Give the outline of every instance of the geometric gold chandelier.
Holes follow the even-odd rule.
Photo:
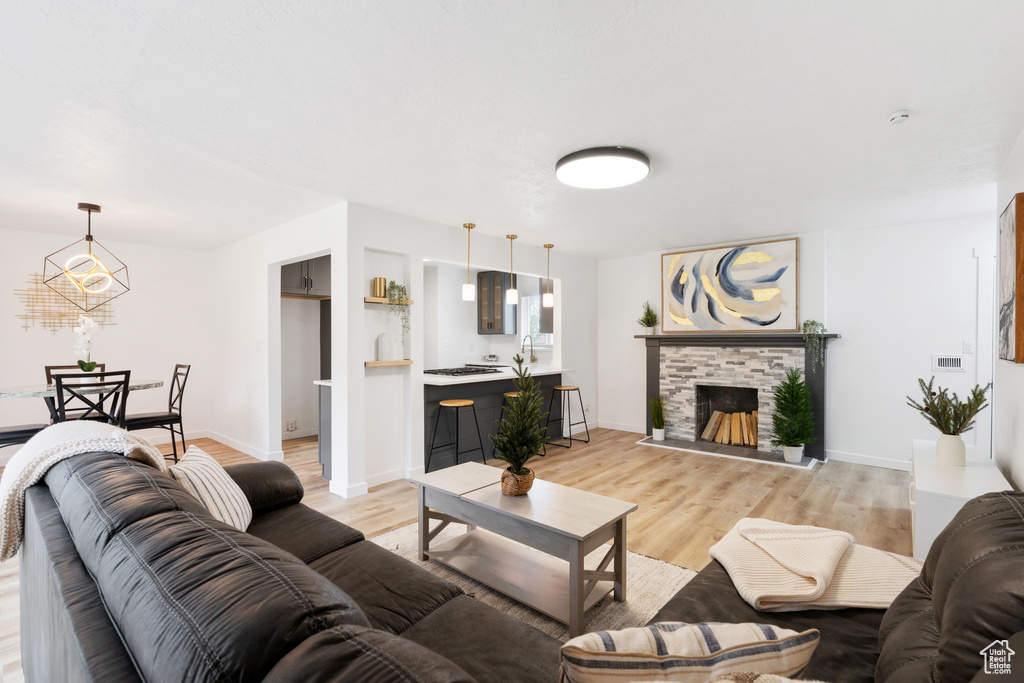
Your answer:
[[[127,265],[93,238],[91,231],[91,216],[93,212],[99,213],[102,209],[98,204],[79,203],[77,208],[88,213],[87,236],[46,257],[44,261],[43,284],[83,311],[88,312],[131,290]]]

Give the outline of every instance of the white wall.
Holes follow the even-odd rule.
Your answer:
[[[282,407],[281,420],[284,439],[315,435],[318,431],[318,387],[312,383],[320,378],[320,300],[281,299],[281,349],[282,363],[281,367]],[[290,431],[287,426],[289,422],[296,422],[296,427]]]
[[[414,366],[384,372],[362,368],[362,359],[350,359],[348,385],[349,422],[360,425],[381,415],[368,416],[369,404],[382,396],[389,396],[387,421],[378,428],[348,432],[347,458],[367,463],[385,461],[381,468],[386,474],[394,463],[394,425],[403,422],[402,477],[423,470],[423,390],[425,306],[412,305],[412,333],[410,339],[410,355]],[[366,249],[400,252],[405,261],[407,287],[414,301],[421,301],[425,290],[424,260],[447,261],[460,258],[466,245],[462,228],[434,223],[358,204],[350,204],[348,213],[349,287],[361,297],[375,273],[366,272],[362,257],[354,257]],[[555,293],[556,307],[570,301],[560,319],[556,316],[555,334],[562,342],[552,355],[552,362],[573,369],[563,374],[566,382],[580,386],[587,403],[597,406],[596,284],[597,266],[592,259],[557,253],[552,255],[552,277],[561,279]],[[503,269],[508,259],[507,240],[480,234],[473,237],[473,264],[484,269]],[[544,273],[546,254],[542,246],[516,244],[516,264],[524,273]],[[349,333],[356,338],[363,337],[367,319],[362,311],[349,310]],[[367,475],[362,488],[353,481],[345,492],[332,481],[331,491],[354,496],[380,479]],[[335,470],[340,453],[335,445]],[[395,376],[401,377],[401,391]]]
[[[830,343],[828,365],[828,457],[905,469],[910,455],[910,438],[935,438],[925,422],[905,406],[904,396],[915,391],[917,377],[931,377],[930,361],[932,353],[960,353],[963,340],[973,340],[982,356],[968,358],[968,372],[939,374],[937,381],[961,393],[976,382],[987,382],[990,363],[984,344],[990,342],[992,255],[994,244],[991,215],[869,230],[800,234],[800,320],[815,318],[843,337]],[[633,339],[642,302],[648,298],[657,310],[660,306],[660,255],[650,255],[602,261],[599,265],[599,325],[600,425],[639,432],[645,431],[645,349],[643,340]],[[974,437],[988,444],[987,425],[981,424]]]
[[[112,303],[116,325],[97,329],[94,339],[93,360],[107,363],[107,370],[131,370],[133,378],[162,379],[166,386],[130,394],[128,412],[147,412],[167,409],[169,381],[176,363],[192,364],[183,405],[184,423],[187,438],[205,436],[212,425],[208,409],[211,393],[218,384],[217,367],[211,361],[208,347],[215,309],[228,299],[214,287],[208,253],[104,241],[104,245],[128,265],[132,289]],[[0,387],[44,384],[44,365],[73,364],[79,360],[72,354],[73,333],[69,327],[54,333],[35,326],[25,331],[17,315],[25,311],[13,290],[25,288],[29,273],[41,271],[44,256],[74,241],[66,235],[0,229],[0,355]],[[49,416],[41,399],[0,399],[0,425],[45,422]],[[162,429],[139,432],[157,443],[169,443],[169,434]],[[17,451],[13,446],[0,453],[0,457],[8,457]],[[102,240],[102,225],[97,226],[98,237]]]
[[[1024,365],[997,359],[995,361],[995,371],[993,405],[994,415],[994,446],[996,458],[1002,468],[1010,477],[1017,489],[1024,485]],[[996,214],[1000,214],[1014,195],[1024,191],[1024,135],[1021,136],[1011,154],[997,182]],[[991,227],[994,236],[998,228],[994,219]],[[1018,290],[1018,297],[1023,294]]]
[[[226,246],[211,253],[216,289],[231,292],[230,303],[213,311],[210,337],[218,340],[212,351],[218,371],[218,400],[211,407],[210,424],[216,425],[215,439],[263,459],[280,459],[281,426],[280,264],[329,253],[332,257],[332,409],[333,453],[331,491],[346,497],[362,494],[369,486],[423,470],[423,389],[421,372],[424,367],[424,260],[457,260],[464,252],[464,231],[459,227],[438,224],[357,204],[340,204]],[[552,256],[552,276],[561,280],[555,294],[556,306],[572,302],[554,329],[563,342],[551,360],[574,369],[565,380],[581,386],[588,403],[597,404],[596,335],[596,261],[566,254]],[[385,307],[364,306],[362,298],[370,293],[370,278],[382,275],[405,283],[414,302],[407,355],[415,364],[409,368],[364,368],[364,361],[372,358],[372,340],[390,315]],[[507,240],[481,235],[473,239],[473,262],[485,269],[501,269],[507,261]],[[524,272],[543,273],[546,254],[541,246],[517,245],[517,260]]]
[[[912,438],[935,439],[939,433],[906,404],[905,396],[920,396],[917,380],[935,375],[937,384],[965,396],[975,384],[991,382],[991,339],[994,248],[993,215],[829,234],[827,249],[827,316],[829,328],[843,335],[829,346],[828,372],[828,457],[884,466],[909,462]],[[966,340],[985,352],[965,356],[966,373],[932,373],[931,354],[961,354]],[[965,442],[991,449],[989,413],[978,420],[978,428],[964,435]]]

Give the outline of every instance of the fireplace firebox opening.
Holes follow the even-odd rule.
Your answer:
[[[738,446],[745,446],[756,449],[758,444],[757,433],[758,399],[758,390],[754,388],[696,384],[695,389],[695,410],[696,440],[712,441]],[[713,416],[716,422],[710,425]]]

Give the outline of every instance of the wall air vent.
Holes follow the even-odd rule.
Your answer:
[[[964,357],[961,355],[939,355],[937,354],[932,356],[932,371],[937,372],[962,372],[966,370],[964,363]]]

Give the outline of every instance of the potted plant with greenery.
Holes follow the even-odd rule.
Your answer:
[[[649,301],[644,301],[642,314],[637,321],[638,325],[646,329],[647,334],[653,335],[655,333],[655,329],[659,322],[659,317],[652,307]]]
[[[802,331],[807,352],[812,360],[812,364],[818,367],[822,367],[824,362],[825,342],[824,335],[828,332],[823,323],[810,319],[803,321],[802,327]]]
[[[966,401],[961,401],[955,393],[941,387],[934,387],[934,375],[926,385],[923,379],[917,380],[924,396],[920,403],[907,396],[907,405],[919,411],[929,424],[937,428],[941,433],[936,444],[936,463],[940,465],[963,467],[966,465],[966,447],[960,434],[974,427],[976,416],[987,406],[986,395],[992,384],[983,387],[977,384]]]
[[[648,397],[648,404],[652,422],[652,441],[664,441],[665,435],[664,402],[662,395]]]
[[[774,400],[775,404],[772,420],[771,443],[774,448],[782,447],[785,462],[799,463],[803,457],[804,445],[814,442],[814,429],[815,425],[810,392],[798,369],[790,369],[784,381],[774,389]]]
[[[408,292],[405,285],[396,283],[395,281],[389,281],[387,287],[387,294],[389,309],[392,313],[399,317],[401,321],[402,331],[402,345],[404,350],[405,338],[410,329],[410,302]]]
[[[517,354],[513,359],[516,365],[514,370],[516,377],[512,380],[518,395],[510,398],[502,419],[497,424],[497,432],[490,436],[495,448],[495,457],[508,463],[501,476],[502,493],[511,496],[525,495],[530,489],[535,476],[533,471],[525,466],[526,462],[538,453],[544,442],[546,433],[545,424],[547,413],[542,411],[543,400],[537,383],[523,366],[523,357]]]

